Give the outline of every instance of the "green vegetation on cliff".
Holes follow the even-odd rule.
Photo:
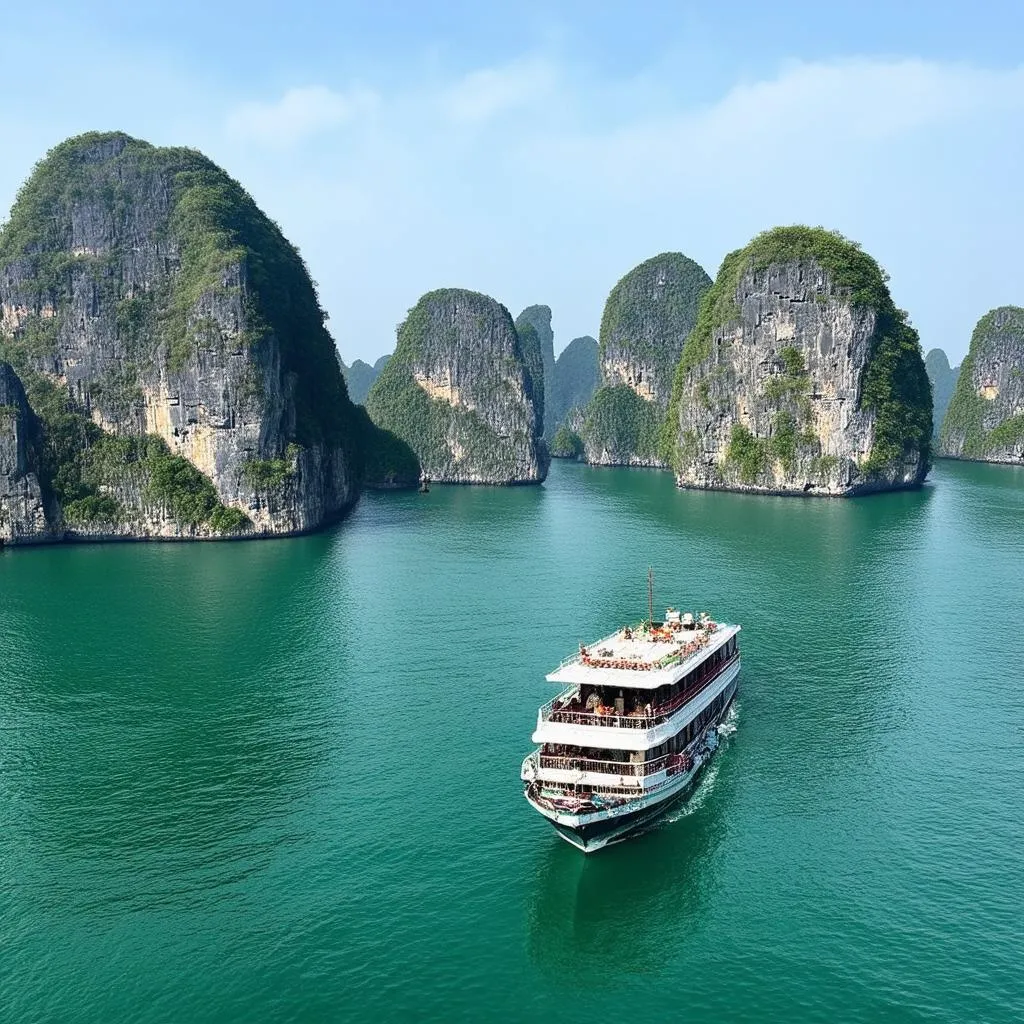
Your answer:
[[[123,134],[92,132],[70,139],[50,150],[20,190],[0,237],[0,271],[17,265],[18,289],[38,307],[54,311],[34,332],[19,331],[7,345],[37,357],[54,345],[70,305],[74,271],[88,274],[104,301],[117,306],[117,327],[141,359],[154,360],[162,346],[170,370],[180,369],[201,345],[257,344],[271,332],[279,342],[283,374],[294,374],[296,411],[295,442],[306,444],[320,441],[345,446],[351,438],[352,419],[332,340],[324,325],[325,317],[301,256],[240,185],[200,152],[185,148],[159,148]],[[165,247],[170,270],[149,293],[124,293],[119,267],[130,254],[138,231]],[[71,209],[87,199],[105,212],[104,252],[74,247]],[[205,310],[216,298],[243,290],[246,322],[238,339],[226,338]]]
[[[807,438],[801,435],[795,418],[790,412],[782,410],[773,417],[771,437],[757,437],[743,424],[735,423],[732,428],[728,447],[726,451],[726,463],[737,467],[740,481],[745,484],[754,484],[773,462],[778,462],[787,473],[793,470],[798,452],[798,446],[809,443]],[[818,470],[829,464],[823,463],[819,456]]]
[[[584,447],[583,442],[579,435],[569,427],[567,423],[562,423],[558,428],[551,443],[550,452],[553,458],[574,459],[581,459],[584,454]]]
[[[363,485],[372,489],[390,489],[416,486],[419,481],[421,469],[416,454],[408,444],[392,432],[376,425],[365,408],[361,404],[356,411],[360,443],[360,457],[361,477]]]
[[[711,285],[711,279],[699,264],[680,253],[668,252],[651,258],[638,265],[617,282],[610,292],[603,311],[599,334],[599,355],[602,362],[621,357],[630,364],[649,367],[655,384],[668,388],[683,344],[694,324],[703,295]]]
[[[711,288],[703,295],[697,319],[676,368],[668,414],[661,431],[660,451],[679,470],[678,420],[689,372],[711,356],[714,339],[722,328],[741,316],[736,297],[745,274],[762,272],[777,264],[816,262],[828,275],[833,292],[847,297],[852,306],[871,308],[877,317],[871,352],[861,374],[861,409],[875,411],[875,436],[873,450],[863,469],[869,474],[915,450],[922,452],[925,466],[930,462],[932,423],[932,395],[916,331],[909,325],[906,313],[894,305],[886,283],[887,278],[876,261],[857,244],[836,232],[802,226],[775,228],[759,235],[746,246],[727,255]],[[815,294],[814,299],[823,300],[824,294]],[[748,469],[753,460],[745,458]]]
[[[211,481],[184,458],[172,454],[163,440],[153,435],[119,436],[108,434],[75,409],[64,391],[39,374],[29,374],[25,389],[31,405],[44,426],[42,477],[62,506],[66,520],[72,526],[90,523],[120,524],[147,505],[164,507],[180,527],[208,525],[219,533],[237,532],[251,524],[242,511],[223,505]],[[138,499],[126,508],[116,495],[130,493]]]
[[[532,397],[530,360],[542,375],[538,350],[523,352],[523,334],[530,349],[532,326],[518,333],[506,308],[488,296],[462,289],[441,289],[423,295],[398,328],[396,349],[372,388],[365,407],[374,423],[397,437],[414,451],[424,472],[433,479],[504,483],[543,478],[543,446],[538,444],[540,410]]]
[[[931,385],[924,368],[917,332],[908,324],[902,311],[895,311],[895,316],[879,312],[879,326],[873,351],[862,377],[861,408],[874,411],[876,416],[874,446],[862,469],[869,474],[880,471],[888,464],[900,460],[914,450],[922,452],[926,467],[931,463],[931,443],[933,431]]]
[[[368,398],[366,409],[374,424],[409,447],[428,475],[440,476],[437,467],[447,465],[452,459],[451,440],[455,441],[474,466],[485,467],[488,472],[498,475],[513,469],[514,461],[510,456],[508,442],[529,443],[529,437],[507,438],[498,435],[476,411],[453,405],[441,399],[432,398],[417,383],[408,367],[396,363],[389,366],[374,385]]]
[[[996,448],[1013,446],[1024,439],[1024,414],[1018,414],[1005,420],[988,433],[985,438],[986,450]]]
[[[538,331],[529,317],[522,313],[515,323],[515,327],[530,379],[529,385],[536,411],[538,434],[542,434],[544,427],[545,387],[544,362],[542,347]]]
[[[986,431],[985,422],[988,402],[976,389],[975,377],[977,364],[984,358],[986,349],[1001,335],[1018,338],[1016,357],[1024,363],[1024,307],[1006,306],[991,310],[979,319],[972,334],[969,350],[961,365],[956,384],[941,426],[940,451],[970,459],[984,459],[998,449],[1013,445],[1024,436],[1024,416],[1013,414]],[[956,452],[949,451],[953,437],[962,437],[962,444]],[[1018,367],[1009,371],[1009,381],[1019,380],[1022,370]]]
[[[283,486],[295,473],[297,457],[301,449],[298,445],[290,444],[287,449],[284,457],[271,459],[249,459],[241,466],[241,475],[243,480],[255,489],[262,490],[275,490]]]
[[[583,433],[588,448],[595,452],[607,452],[613,461],[628,463],[632,457],[637,461],[658,460],[658,439],[660,418],[657,406],[641,397],[627,384],[612,387],[604,386],[598,389],[584,413]]]
[[[555,362],[554,379],[554,392],[550,406],[555,427],[560,426],[572,408],[584,408],[590,400],[600,383],[600,370],[597,340],[588,336],[582,336],[572,340],[558,356]]]

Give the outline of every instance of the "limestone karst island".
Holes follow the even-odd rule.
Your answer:
[[[968,353],[960,368],[942,425],[938,453],[946,457],[979,461],[1021,464],[1024,460],[1024,307],[1004,306],[990,311],[980,319],[972,335]]]
[[[878,263],[855,243],[822,228],[775,227],[725,258],[714,282],[696,262],[675,251],[639,263],[609,291],[598,339],[577,337],[556,358],[550,305],[528,305],[514,320],[500,300],[463,288],[441,288],[421,296],[398,328],[394,352],[369,363],[342,363],[302,258],[238,183],[194,149],[158,148],[120,133],[92,133],[67,140],[45,156],[20,191],[0,236],[0,540],[18,543],[129,538],[203,539],[301,534],[343,518],[364,488],[413,488],[421,479],[450,484],[539,484],[553,455],[599,465],[669,469],[679,486],[785,494],[844,496],[918,486],[930,469],[934,436],[943,457],[1019,463],[1024,436],[1024,311],[1007,305],[981,318],[959,372],[936,350],[925,365],[917,333],[893,299]]]
[[[372,420],[407,443],[415,452],[425,474],[433,481],[455,483],[527,483],[543,481],[548,469],[547,450],[543,441],[543,356],[536,330],[527,322],[518,331],[506,307],[488,296],[452,287],[431,292],[420,298],[398,330],[396,349],[372,387],[366,404]]]
[[[137,537],[190,538],[266,536],[304,532],[337,520],[351,507],[364,483],[415,482],[420,472],[411,450],[376,427],[349,399],[334,343],[302,259],[236,181],[194,150],[157,148],[117,132],[72,138],[50,152],[21,189],[0,239],[0,538],[18,542]]]
[[[725,258],[678,363],[665,430],[665,451],[681,485],[788,493],[847,495],[919,485],[931,465],[932,395],[916,332],[893,302],[878,264],[855,244],[824,230],[795,227],[770,230]]]
[[[641,263],[618,282],[609,295],[602,314],[599,344],[601,383],[583,414],[581,432],[586,461],[602,465],[665,466],[658,439],[671,393],[673,375],[686,340],[696,321],[701,297],[712,283],[705,271],[693,261],[679,253],[665,253]]]

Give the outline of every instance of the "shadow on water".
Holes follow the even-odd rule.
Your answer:
[[[930,483],[919,489],[846,499],[790,497],[677,488],[669,473],[602,468],[581,470],[587,489],[615,505],[620,510],[658,526],[682,534],[689,542],[715,545],[725,539],[736,554],[766,555],[765,538],[788,539],[829,552],[870,539],[880,528],[904,530],[925,516],[935,488]]]
[[[666,942],[677,950],[681,942],[673,937],[697,930],[702,909],[712,885],[714,855],[726,832],[725,823],[733,785],[728,773],[718,776],[718,761],[687,803],[672,809],[648,830],[588,857],[553,835],[540,851],[529,908],[529,952],[536,966],[562,983],[588,989],[616,985],[616,975],[652,975],[662,972]]]

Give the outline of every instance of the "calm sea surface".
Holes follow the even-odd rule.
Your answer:
[[[369,495],[340,529],[306,539],[239,544],[91,546],[0,554],[0,1017],[4,1022],[497,1021],[1021,1021],[1024,999],[1024,470],[940,462],[925,490],[850,501],[780,499],[677,491],[668,475],[556,465],[542,489],[434,488],[430,495]],[[586,859],[557,836],[523,801],[518,774],[539,705],[555,691],[542,676],[580,642],[645,613],[647,564],[655,565],[657,608],[672,603],[743,623],[744,667],[735,730],[690,805],[649,834]]]

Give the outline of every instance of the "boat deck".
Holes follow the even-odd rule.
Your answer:
[[[644,624],[625,628],[590,645],[581,645],[580,651],[546,676],[547,681],[572,684],[590,683],[609,684],[642,689],[653,689],[682,675],[737,633],[741,627],[705,621],[690,629],[678,625],[647,628]]]

